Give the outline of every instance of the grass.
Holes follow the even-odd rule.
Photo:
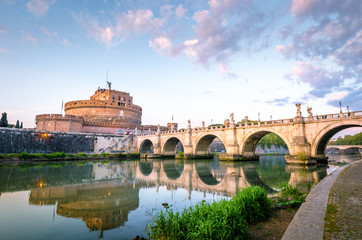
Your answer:
[[[68,154],[63,152],[43,153],[31,153],[23,152],[21,153],[0,154],[0,159],[9,160],[56,160],[60,159],[64,160],[81,159],[87,159],[108,158],[131,159],[137,159],[139,158],[139,154],[126,154],[122,153],[112,154],[108,153],[96,154],[88,154],[80,152],[81,153],[73,154]]]
[[[253,224],[267,219],[271,212],[271,202],[268,198],[265,190],[257,185],[252,187],[245,188],[238,192],[236,196],[229,200],[224,199],[210,203],[203,201],[192,207],[187,208],[180,212],[174,212],[171,208],[167,207],[165,211],[158,212],[153,218],[153,222],[146,226],[148,236],[151,239],[238,239],[246,239],[248,235],[246,231],[248,224]]]
[[[282,206],[291,207],[298,207],[304,202],[307,195],[307,193],[305,193],[296,187],[286,183],[283,183],[279,185],[280,189],[279,195],[274,203],[276,207],[284,207]]]

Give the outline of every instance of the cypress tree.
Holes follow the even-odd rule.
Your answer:
[[[0,127],[7,127],[8,125],[7,117],[7,113],[5,112],[1,114],[3,115],[2,116],[0,120]]]
[[[15,126],[15,128],[20,128],[19,121],[18,119]]]
[[[23,122],[21,122],[20,128],[23,128]]]

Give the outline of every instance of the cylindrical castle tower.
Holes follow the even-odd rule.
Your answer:
[[[64,107],[65,111],[65,115],[71,115],[83,117],[85,122],[109,122],[126,123],[134,125],[141,125],[142,109],[141,107],[133,104],[133,97],[129,93],[108,89],[103,89],[99,88],[90,98],[90,100],[83,100],[67,102]]]

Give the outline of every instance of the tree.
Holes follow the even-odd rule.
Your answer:
[[[15,127],[16,128],[20,128],[19,120],[17,120]]]
[[[23,122],[21,122],[20,128],[23,128]]]
[[[8,126],[7,113],[5,112],[1,114],[3,115],[2,116],[0,120],[0,127],[7,127]]]

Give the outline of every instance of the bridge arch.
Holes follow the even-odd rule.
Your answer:
[[[241,154],[246,157],[253,157],[256,155],[255,153],[258,142],[265,136],[268,134],[273,133],[279,137],[284,141],[287,146],[289,152],[291,148],[291,144],[289,140],[288,142],[288,138],[281,133],[267,129],[261,129],[258,131],[250,133],[245,137],[245,141],[241,144]]]
[[[214,186],[220,184],[224,179],[226,175],[226,169],[222,167],[217,163],[219,162],[209,161],[195,161],[194,164],[196,171],[197,176],[198,176],[202,183],[203,183],[209,186]]]
[[[142,161],[141,159],[138,163],[140,172],[145,176],[149,176],[153,171],[153,161]]]
[[[183,142],[177,137],[172,136],[168,138],[163,145],[162,150],[162,154],[165,155],[176,155],[180,144],[182,145],[182,150],[184,145]]]
[[[154,151],[154,146],[153,142],[149,139],[144,139],[141,143],[139,148],[139,152],[142,153],[153,153]]]
[[[196,141],[194,145],[195,146],[193,152],[196,155],[202,155],[210,153],[208,151],[211,144],[216,138],[219,138],[225,146],[225,140],[224,142],[223,138],[216,134],[212,133],[206,133],[208,134],[201,135]]]
[[[348,121],[347,119],[347,121],[339,122],[332,124],[330,124],[325,127],[321,130],[320,130],[314,139],[311,144],[311,156],[313,157],[324,158],[325,156],[325,151],[328,143],[331,138],[337,133],[348,128],[355,127],[362,127],[360,121],[352,120]]]
[[[163,160],[162,163],[162,167],[164,172],[169,179],[176,180],[182,175],[184,168],[184,162],[181,160]]]

